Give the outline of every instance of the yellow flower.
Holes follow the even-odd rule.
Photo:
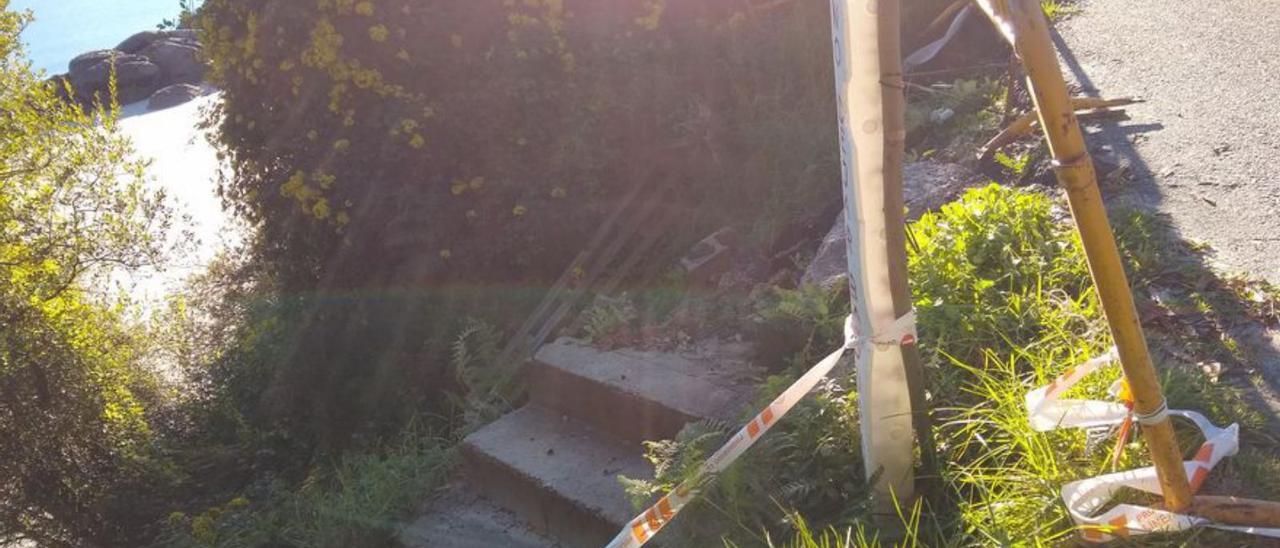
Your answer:
[[[471,190],[476,191],[482,189],[485,183],[485,179],[482,177],[475,177],[469,181],[468,185]]]
[[[301,171],[296,171],[286,182],[282,184],[280,189],[283,196],[290,197],[298,193],[305,185],[305,174]]]
[[[315,203],[311,209],[312,214],[318,219],[326,219],[330,213],[330,208],[327,199],[321,198]]]
[[[372,16],[374,9],[372,2],[368,1],[363,1],[356,4],[354,8],[355,12],[360,15],[367,16]]]
[[[443,249],[438,252],[440,253],[439,254],[440,258],[444,260],[448,260],[451,256],[451,251],[448,249]]]
[[[241,496],[234,498],[228,502],[228,506],[235,508],[236,507],[244,507],[249,505],[251,503],[246,497]]]
[[[335,217],[336,224],[340,227],[347,225],[350,221],[350,217],[348,213],[344,211],[340,211]]]
[[[412,147],[416,149],[422,149],[425,145],[425,140],[420,134],[415,134],[411,139],[409,143]]]
[[[400,49],[396,54],[396,58],[406,62],[410,60],[410,56],[408,52],[404,49]]]
[[[333,143],[333,149],[337,151],[344,151],[348,149],[350,145],[350,141],[347,139],[339,139]]]
[[[307,132],[307,137],[308,139],[313,141],[317,139],[318,138],[318,134],[315,130],[311,130]]]
[[[468,186],[466,182],[459,179],[455,179],[451,185],[451,194],[455,196],[459,196],[466,192]]]
[[[645,30],[652,31],[656,30],[659,26],[666,7],[666,0],[645,0],[643,4],[648,13],[635,19],[636,25]]]
[[[383,25],[380,24],[369,28],[369,35],[372,40],[376,42],[383,42],[387,39],[389,32],[387,28]]]
[[[516,217],[521,217],[527,212],[527,208],[523,205],[518,204],[513,207],[512,214]]]

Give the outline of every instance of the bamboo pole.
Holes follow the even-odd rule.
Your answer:
[[[855,334],[868,339],[891,331],[896,323],[911,312],[910,293],[906,278],[906,241],[902,179],[905,137],[904,96],[899,29],[900,0],[831,0],[833,49],[846,228],[849,234],[848,257]],[[912,500],[915,492],[915,446],[920,445],[924,474],[933,475],[934,457],[923,392],[923,376],[919,355],[912,341],[904,344],[858,345],[857,366],[862,451],[868,479],[875,479],[873,490],[877,511],[892,520],[899,502]]]
[[[979,5],[1011,44],[1024,65],[1032,94],[1053,158],[1058,180],[1067,193],[1071,211],[1085,250],[1091,273],[1120,357],[1121,364],[1134,396],[1136,415],[1145,418],[1142,430],[1161,486],[1166,509],[1184,511],[1191,502],[1191,492],[1173,427],[1168,417],[1160,412],[1166,405],[1137,315],[1129,285],[1106,214],[1092,164],[1068,92],[1039,2],[1035,0],[978,0]]]
[[[885,151],[884,180],[885,195],[884,212],[889,280],[894,313],[898,318],[914,310],[908,276],[908,258],[906,248],[906,211],[903,179],[906,133],[905,117],[906,105],[901,46],[901,9],[899,0],[879,0],[876,13],[878,30],[881,73],[880,83],[884,100]],[[932,423],[925,398],[925,385],[924,370],[918,347],[914,344],[901,347],[901,351],[917,444],[920,450],[921,466],[918,474],[924,481],[923,490],[927,495],[938,476],[935,448],[932,436]]]

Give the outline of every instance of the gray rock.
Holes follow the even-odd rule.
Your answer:
[[[118,100],[122,105],[146,99],[159,88],[161,72],[160,67],[139,56],[122,54],[116,57],[103,60],[88,68],[70,74],[70,79],[79,99],[90,102],[95,95],[106,101],[105,95],[109,89],[110,76],[113,66],[116,73]]]
[[[908,221],[917,219],[926,212],[935,210],[958,197],[964,190],[982,184],[985,179],[980,175],[960,165],[924,160],[904,165],[904,198],[908,211]],[[835,220],[831,229],[822,241],[816,254],[802,276],[801,283],[806,285],[813,284],[831,288],[846,278],[846,254],[847,236],[844,226],[844,211]]]
[[[160,67],[161,73],[161,84],[165,86],[180,83],[197,84],[203,80],[205,68],[199,57],[200,47],[172,39],[166,38],[153,42],[138,53]]]
[[[80,72],[93,66],[102,61],[124,55],[124,53],[116,50],[106,49],[87,52],[77,56],[70,61],[68,65],[68,73],[73,74]]]
[[[161,110],[185,103],[201,95],[202,91],[200,87],[189,84],[173,84],[160,89],[150,96],[148,100],[148,110]]]
[[[155,41],[164,37],[165,33],[161,31],[142,31],[131,36],[116,46],[116,50],[126,53],[136,53],[148,46]]]

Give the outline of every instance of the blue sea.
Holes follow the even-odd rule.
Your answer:
[[[9,10],[31,10],[36,18],[23,32],[22,38],[34,68],[46,70],[50,74],[65,72],[71,58],[87,51],[113,47],[132,34],[144,30],[153,30],[163,19],[175,17],[180,11],[179,0],[11,0]]]

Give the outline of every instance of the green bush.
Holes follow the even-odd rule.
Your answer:
[[[147,490],[162,490],[171,478],[165,460],[153,450],[153,423],[164,399],[158,379],[141,364],[146,345],[121,298],[95,288],[109,274],[159,262],[167,248],[165,236],[171,216],[161,197],[144,189],[141,163],[130,159],[131,147],[118,130],[116,104],[107,104],[88,109],[62,102],[55,89],[32,73],[18,37],[28,17],[8,11],[8,2],[0,0],[0,185],[0,545],[24,540],[42,546],[129,545],[144,537],[154,500],[130,501],[128,495]]]
[[[331,547],[364,547],[385,546],[392,541],[408,514],[418,509],[418,504],[448,477],[453,459],[447,441],[413,427],[381,449],[351,452],[330,465],[316,466],[298,486],[281,480],[262,480],[243,493],[192,515],[177,511],[170,515],[158,543],[165,546],[201,548],[258,546]]]

